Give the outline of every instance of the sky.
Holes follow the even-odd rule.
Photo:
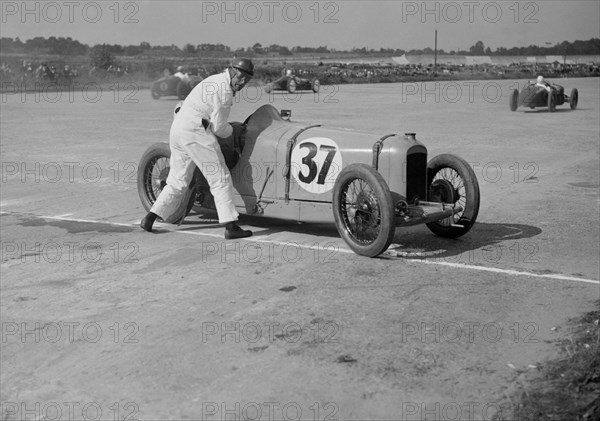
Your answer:
[[[259,43],[265,46],[277,44],[289,47],[300,46],[316,47],[321,46],[343,50],[366,47],[370,49],[388,48],[408,50],[434,47],[434,32],[438,30],[438,48],[446,51],[468,49],[478,41],[491,48],[535,45],[548,46],[565,41],[586,40],[600,37],[600,0],[572,1],[568,0],[430,1],[311,0],[289,1],[267,0],[261,1],[134,0],[58,1],[1,1],[0,36],[25,40],[38,36],[70,37],[88,45],[103,43],[129,45],[148,42],[152,45],[176,45],[181,48],[186,44],[221,43],[234,49]]]

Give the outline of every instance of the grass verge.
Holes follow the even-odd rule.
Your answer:
[[[517,402],[517,409],[514,413],[517,421],[544,420],[567,420],[596,421],[600,420],[600,309],[587,313],[579,319],[569,320],[565,333],[555,343],[560,349],[560,356],[556,359],[544,362],[538,365],[538,371],[527,375],[524,387],[513,400]],[[600,301],[596,304],[600,307]]]

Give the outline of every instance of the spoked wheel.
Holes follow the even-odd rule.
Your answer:
[[[428,164],[429,201],[445,203],[460,206],[463,210],[448,218],[438,221],[427,223],[428,228],[437,235],[449,238],[457,238],[467,233],[476,221],[479,209],[480,199],[479,186],[474,172],[467,162],[454,155],[443,154],[435,157]]]
[[[139,197],[145,210],[149,211],[166,185],[166,183],[170,168],[170,149],[168,143],[155,143],[149,147],[142,157],[139,164],[137,183]],[[194,175],[194,179],[186,193],[182,198],[177,210],[171,215],[165,218],[164,222],[171,223],[178,223],[183,220],[192,209],[200,205],[195,202],[198,197],[196,188],[200,172],[196,169]]]
[[[394,208],[390,191],[383,177],[371,167],[365,164],[353,164],[343,169],[335,182],[333,194],[333,209],[335,222],[338,232],[351,249],[357,254],[370,257],[374,257],[386,250],[394,237],[395,229],[395,221]]]
[[[138,171],[138,177],[137,181],[138,191],[142,204],[146,211],[149,211],[152,206],[165,186],[170,168],[169,164],[170,154],[169,144],[165,143],[155,143],[149,147],[142,157],[139,164]]]

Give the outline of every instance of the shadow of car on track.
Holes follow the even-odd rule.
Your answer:
[[[300,222],[296,223],[287,220],[272,218],[267,218],[255,216],[241,215],[239,222],[240,225],[250,225],[259,229],[253,232],[253,237],[264,236],[284,232],[322,236],[323,237],[340,238],[334,223],[304,223]],[[190,213],[181,225],[187,227],[178,231],[191,231],[206,228],[213,228],[218,225],[218,220],[217,213],[213,211],[209,211],[201,213]]]
[[[532,225],[504,223],[483,223],[477,222],[469,234],[457,239],[450,239],[436,236],[424,226],[417,226],[407,229],[397,229],[393,242],[387,252],[379,257],[400,257],[418,259],[428,259],[432,258],[452,260],[469,257],[476,252],[483,256],[491,261],[497,260],[499,255],[510,253],[520,253],[522,258],[534,255],[539,247],[535,242],[516,243],[516,241],[535,237],[543,231],[539,228]],[[269,219],[249,216],[241,216],[240,224],[254,227],[253,237],[260,237],[278,233],[303,234],[320,237],[324,244],[330,241],[342,241],[334,223],[292,223],[288,220]],[[191,214],[184,221],[180,230],[193,231],[205,228],[213,228],[218,224],[216,212],[208,212],[201,214]]]
[[[551,112],[547,109],[539,108],[541,109],[530,109],[522,110],[523,115],[524,114],[549,114],[547,113],[554,114],[569,113],[574,112],[574,110],[568,109],[555,109],[557,110]],[[577,112],[578,111],[585,110],[585,108],[578,108]]]
[[[538,244],[534,241],[526,242],[517,242],[517,240],[529,239],[538,235],[543,231],[539,228],[532,225],[504,223],[485,223],[477,222],[467,236],[456,239],[443,238],[433,235],[424,226],[403,235],[397,229],[394,241],[386,253],[392,256],[416,259],[444,259],[450,261],[468,260],[483,259],[492,262],[499,260],[504,252],[506,258],[507,254],[521,255],[521,259],[533,258],[539,248]]]

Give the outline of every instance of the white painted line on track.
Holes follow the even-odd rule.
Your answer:
[[[409,259],[412,261],[417,261],[426,264],[441,265],[456,268],[463,268],[481,271],[499,273],[507,275],[522,276],[526,276],[540,278],[547,278],[559,280],[573,281],[600,285],[600,281],[598,280],[574,277],[560,274],[539,274],[531,272],[527,272],[521,271],[480,266],[446,262],[439,262],[423,260],[417,260]]]
[[[73,213],[65,213],[67,214],[58,215],[57,218],[65,218],[65,217],[73,215]]]
[[[450,267],[460,269],[466,269],[485,272],[496,273],[506,275],[531,277],[541,279],[545,279],[569,281],[600,285],[600,280],[589,279],[569,276],[561,274],[541,274],[530,272],[481,266],[464,264],[458,263],[433,261],[424,259],[414,259],[407,257],[402,258],[411,262]],[[68,218],[62,215],[56,216],[42,216],[32,215],[43,219],[60,220],[74,222],[105,224],[130,227],[137,226],[137,222],[133,223],[120,223],[116,222],[82,219],[72,218]],[[323,247],[310,244],[305,245],[293,242],[285,242],[273,240],[265,240],[255,237],[240,239],[240,241],[249,241],[257,243],[274,244],[282,246],[287,246],[292,244],[299,247],[315,250],[319,250]],[[223,239],[223,235],[206,232],[185,231],[173,230],[166,228],[165,224],[157,223],[160,227],[174,233],[213,237]],[[338,247],[337,251],[349,254],[354,254],[353,250]],[[11,214],[15,214],[12,212],[0,211],[0,215]]]

